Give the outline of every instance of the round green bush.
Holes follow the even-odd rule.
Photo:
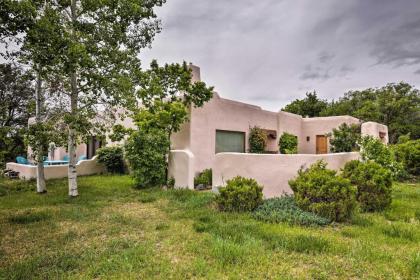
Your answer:
[[[124,173],[124,156],[122,147],[118,146],[111,146],[107,147],[104,147],[99,149],[97,153],[98,162],[104,164],[108,172],[113,173]]]
[[[392,201],[391,192],[392,194],[392,176],[389,170],[372,161],[364,162],[350,161],[345,166],[343,170],[343,176],[350,179],[351,183],[357,186],[357,190],[356,197],[363,211],[379,211],[384,209],[390,205]]]
[[[165,171],[166,169],[166,155],[168,152],[169,141],[165,132],[158,130],[152,131],[154,132],[138,131],[134,132],[128,139],[125,146],[126,156],[137,188],[161,186],[167,183]]]
[[[301,209],[311,212],[328,219],[332,221],[343,221],[351,217],[354,211],[356,204],[355,195],[357,190],[351,184],[349,180],[337,175],[335,170],[326,169],[326,163],[322,161],[318,161],[312,165],[307,169],[300,169],[296,178],[289,181],[290,186],[294,192],[295,201]]]
[[[262,129],[256,126],[254,126],[254,127],[250,129],[249,140],[249,147],[250,145],[249,152],[252,153],[264,153],[266,145],[267,139],[267,133]]]
[[[234,212],[238,212],[251,211],[261,204],[263,200],[263,195],[262,191],[263,187],[258,184],[254,179],[237,176],[237,177],[227,181],[227,186],[219,189],[219,193],[216,197],[216,201],[220,210],[223,211]]]
[[[420,139],[415,140],[410,140],[391,146],[394,152],[396,160],[402,164],[404,169],[409,175],[414,176],[420,176]]]
[[[285,132],[281,135],[281,136],[279,140],[279,150],[281,154],[295,154],[297,153],[298,141],[297,135],[296,137],[295,135]]]

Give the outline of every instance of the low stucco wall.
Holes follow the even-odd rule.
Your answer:
[[[173,177],[175,180],[175,188],[185,188],[194,189],[194,155],[188,150],[171,150],[169,157],[169,169],[168,171],[169,177]]]
[[[352,153],[342,153],[317,155],[301,154],[288,155],[254,154],[228,153],[221,153],[216,155],[213,171],[213,190],[217,192],[217,187],[224,186],[227,180],[239,175],[245,177],[254,179],[260,184],[264,186],[263,193],[266,198],[277,197],[285,193],[293,193],[288,184],[288,181],[296,176],[298,171],[302,166],[307,167],[318,160],[324,159],[328,164],[328,168],[338,170],[343,167],[346,162],[352,160],[359,158],[359,153],[354,152]]]
[[[96,156],[89,160],[83,160],[79,161],[76,165],[77,171],[78,176],[91,175],[96,174],[100,174],[105,172],[105,167],[97,162]],[[6,163],[6,169],[8,169],[19,172],[19,178],[27,180],[36,178],[36,173],[37,167],[33,165],[25,165],[14,163]],[[68,165],[55,165],[53,166],[44,166],[44,172],[46,180],[50,179],[63,178],[67,177],[68,173]]]

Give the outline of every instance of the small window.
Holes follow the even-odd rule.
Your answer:
[[[245,151],[245,132],[232,131],[216,130],[216,144],[215,151],[216,153],[227,152],[233,152],[244,153]]]
[[[306,139],[307,142],[311,141],[310,140],[310,136],[307,136]]]

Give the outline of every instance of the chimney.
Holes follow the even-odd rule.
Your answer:
[[[192,71],[192,83],[196,82],[201,81],[200,70],[201,69],[197,66],[196,66],[191,63],[190,62],[188,66]]]

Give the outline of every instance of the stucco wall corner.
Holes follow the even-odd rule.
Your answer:
[[[194,157],[193,153],[189,150],[171,150],[169,157],[169,169],[168,171],[169,177],[173,177],[175,180],[175,188],[183,188],[194,189]]]

